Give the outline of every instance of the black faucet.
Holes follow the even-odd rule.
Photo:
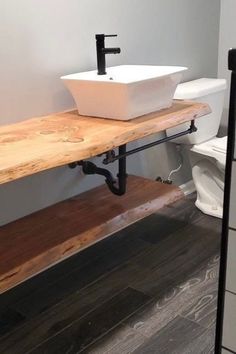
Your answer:
[[[110,35],[100,34],[96,34],[95,38],[96,38],[97,58],[97,63],[98,75],[105,75],[106,73],[106,62],[105,55],[108,54],[118,54],[122,51],[121,50],[120,48],[105,48],[105,37],[117,37],[117,35]]]

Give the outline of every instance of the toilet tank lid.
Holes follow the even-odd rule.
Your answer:
[[[176,99],[194,99],[200,97],[206,96],[210,94],[225,90],[227,86],[226,81],[225,79],[200,78],[200,79],[195,80],[179,84],[177,87],[174,97]]]

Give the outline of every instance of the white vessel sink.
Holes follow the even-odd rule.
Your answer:
[[[166,108],[171,106],[173,97],[177,86],[181,80],[182,74],[187,68],[175,66],[157,66],[135,65],[121,65],[123,66],[110,67],[106,69],[107,75],[97,75],[97,71],[92,71],[73,74],[61,77],[67,87],[71,93],[76,103],[79,113],[83,115],[122,120],[128,120],[148,113]]]

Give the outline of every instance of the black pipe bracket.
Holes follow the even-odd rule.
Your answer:
[[[107,165],[125,157],[132,155],[139,152],[153,147],[172,140],[183,136],[189,134],[191,134],[197,131],[194,120],[192,120],[190,126],[190,128],[182,132],[169,136],[166,137],[153,142],[131,150],[124,153],[125,154],[120,154],[116,155],[114,150],[112,150],[106,153],[106,156],[104,160],[103,159],[103,164]]]
[[[197,127],[195,125],[194,120],[191,120],[190,128],[184,131],[164,138],[131,150],[126,151],[126,144],[120,146],[117,156],[114,150],[111,150],[105,153],[106,156],[102,163],[106,165],[118,161],[119,167],[118,166],[119,171],[117,175],[117,179],[113,177],[112,173],[108,169],[98,167],[97,165],[89,161],[82,161],[70,163],[69,167],[73,169],[77,166],[81,166],[84,174],[89,175],[97,174],[105,177],[105,181],[110,191],[117,196],[121,196],[125,194],[126,190],[127,178],[128,176],[126,172],[126,158],[131,155],[147,149],[161,144],[183,136],[189,134],[193,133],[197,131]],[[98,155],[100,156],[104,154]]]

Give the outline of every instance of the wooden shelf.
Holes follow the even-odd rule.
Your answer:
[[[35,118],[8,126],[4,126],[0,127],[0,184],[4,183],[29,175],[48,169],[68,164],[72,162],[90,158],[124,144],[167,129],[180,124],[197,118],[210,112],[208,104],[186,101],[174,101],[173,107],[128,121],[120,121],[80,116],[74,111],[55,114],[44,117]]]
[[[181,190],[175,186],[163,184],[139,177],[129,176],[127,192],[124,196],[118,197],[112,194],[105,185],[96,188],[71,199],[64,201],[9,224],[0,228],[0,294],[39,272],[70,256],[141,219],[169,204],[183,197]]]

